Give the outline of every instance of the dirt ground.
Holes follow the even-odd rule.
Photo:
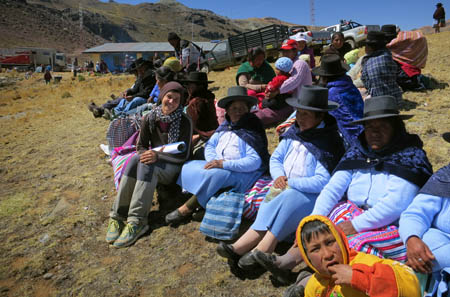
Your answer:
[[[161,214],[155,210],[150,214],[151,230],[132,247],[119,250],[109,248],[104,239],[109,210],[115,195],[111,168],[98,144],[106,142],[105,135],[108,122],[102,119],[94,119],[85,106],[93,99],[97,104],[106,101],[111,93],[117,94],[133,83],[133,76],[83,76],[84,80],[72,80],[70,73],[64,73],[60,84],[44,85],[42,73],[25,80],[23,74],[0,72],[0,227],[0,296],[195,296],[281,296],[285,288],[273,286],[267,272],[261,275],[234,275],[225,261],[215,253],[216,243],[208,241],[198,230],[199,222],[193,222],[173,228],[164,225]],[[420,134],[435,170],[447,164],[450,146],[439,137],[443,132],[450,131],[450,87],[419,93],[406,92],[402,112],[416,115],[406,123],[409,131]],[[450,31],[435,35],[428,35],[429,47],[428,63],[423,72],[444,83],[450,82]],[[209,79],[216,81],[211,86],[219,99],[225,95],[227,87],[234,85],[235,68],[211,73]],[[277,145],[277,138],[271,129],[268,133],[271,150]]]

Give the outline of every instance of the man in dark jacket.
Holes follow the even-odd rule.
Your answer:
[[[445,19],[445,11],[443,7],[442,3],[437,3],[436,6],[437,7],[433,15],[433,18],[436,20],[436,24],[434,25],[435,29],[435,33],[439,33],[440,31],[440,27],[444,27],[445,25],[446,20]]]
[[[122,93],[120,97],[116,98],[113,94],[111,96],[113,100],[110,100],[101,106],[98,106],[92,102],[88,105],[88,109],[93,113],[94,117],[98,117],[105,116],[108,120],[111,116],[111,110],[117,111],[115,109],[120,106],[119,110],[116,112],[121,112],[127,108],[127,111],[141,105],[143,101],[142,98],[145,98],[145,103],[156,81],[153,71],[152,63],[141,58],[132,63],[127,71],[131,74],[135,74],[137,78],[133,86]]]
[[[176,33],[172,32],[168,34],[168,41],[174,48],[176,57],[180,62],[185,72],[199,71],[204,63],[204,59],[201,48],[192,42],[185,40],[181,40],[179,36]]]
[[[156,82],[156,79],[154,74],[152,62],[145,60],[136,61],[137,79],[133,87],[127,90],[124,98],[120,102],[114,109],[114,113],[117,114],[124,112],[127,112],[143,104],[147,103],[147,100]]]

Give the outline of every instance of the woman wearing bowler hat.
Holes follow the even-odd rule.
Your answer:
[[[208,85],[214,81],[208,81],[207,74],[203,72],[190,72],[185,80],[182,81],[188,91],[189,95],[186,112],[192,119],[194,129],[193,133],[194,159],[204,159],[203,152],[204,146],[206,142],[213,134],[219,125],[217,119],[214,101],[215,97],[213,93],[208,90]]]
[[[243,193],[252,186],[255,182],[266,170],[268,166],[269,155],[267,149],[268,144],[266,135],[261,122],[255,115],[249,112],[251,107],[256,104],[257,99],[248,95],[245,87],[236,86],[228,89],[228,96],[218,101],[218,106],[226,109],[226,119],[218,128],[205,145],[204,160],[195,160],[188,162],[183,166],[178,182],[181,187],[194,195],[191,199],[179,208],[166,216],[166,223],[175,224],[190,218],[191,213],[199,206],[205,208],[209,199],[222,189]]]
[[[329,183],[320,194],[314,207],[313,214],[328,215],[344,232],[348,236],[350,245],[358,250],[372,253],[382,257],[395,259],[404,262],[406,258],[406,249],[398,249],[401,242],[395,225],[401,214],[409,205],[419,190],[432,174],[432,169],[425,152],[422,148],[423,144],[417,135],[409,134],[406,130],[403,120],[413,116],[407,115],[400,115],[395,100],[391,95],[370,98],[365,101],[363,118],[352,123],[364,125],[364,130],[358,139],[358,143],[348,150],[338,165]],[[337,204],[346,192],[348,203],[342,204]]]
[[[362,59],[362,66],[361,79],[363,82],[369,96],[371,97],[384,96],[389,95],[395,97],[398,104],[402,99],[402,91],[397,83],[397,79],[398,67],[392,58],[391,52],[386,48],[387,40],[384,32],[369,31],[366,41],[365,51],[367,55]]]
[[[423,144],[418,136],[407,132],[403,120],[413,116],[400,114],[394,96],[380,96],[367,99],[364,103],[364,116],[353,124],[362,124],[364,129],[354,146],[346,152],[335,169],[333,175],[316,200],[312,215],[319,215],[328,216],[347,236],[350,248],[382,257],[396,260],[402,262],[406,262],[406,249],[398,233],[398,220],[401,214],[410,204],[420,188],[424,185],[433,172],[425,152],[422,148]],[[286,269],[291,269],[303,261],[297,249],[291,248],[284,256],[278,256],[264,255],[260,257],[267,268],[278,277],[282,276]],[[340,202],[345,196],[346,202]]]
[[[328,89],[315,86],[304,86],[300,93],[300,97],[287,99],[288,104],[296,109],[296,123],[289,128],[281,137],[281,141],[271,157],[270,162],[270,172],[273,179],[273,184],[260,207],[255,221],[248,231],[232,245],[222,243],[218,246],[217,250],[220,255],[236,262],[243,269],[252,269],[259,265],[255,257],[256,252],[273,252],[278,242],[285,240],[290,235],[294,233],[301,219],[310,214],[319,193],[328,182],[332,172],[344,152],[342,140],[338,133],[335,119],[327,113],[339,107],[337,103],[328,101]]]
[[[448,279],[446,284],[444,284],[445,276],[449,274],[450,270],[450,225],[449,221],[450,215],[450,164],[448,164],[433,174],[433,175],[422,188],[411,204],[401,215],[399,232],[407,248],[408,265],[416,271],[423,273],[433,273],[435,278],[438,282],[442,280],[443,284],[440,285],[440,290],[449,286]],[[450,142],[450,133],[445,133],[442,137],[448,142]],[[441,296],[438,292],[437,296]]]
[[[363,115],[363,108],[364,104],[360,93],[353,83],[350,77],[345,74],[349,68],[347,64],[343,63],[338,55],[333,54],[331,55],[327,55],[322,58],[320,67],[316,67],[312,71],[313,74],[320,77],[320,83],[327,87],[329,92],[328,99],[339,104],[339,108],[329,112],[336,119],[339,130],[348,146],[350,146],[356,139],[362,130],[362,126],[358,125],[352,125],[351,122],[360,119]]]

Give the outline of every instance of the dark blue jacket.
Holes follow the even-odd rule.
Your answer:
[[[363,127],[360,125],[351,125],[348,123],[362,118],[363,114],[364,103],[361,95],[359,91],[355,86],[349,76],[343,75],[336,80],[328,83],[327,87],[329,90],[329,100],[340,104],[339,108],[333,111],[329,112],[336,119],[339,130],[347,144],[351,145],[362,131]]]

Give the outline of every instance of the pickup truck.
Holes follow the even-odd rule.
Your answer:
[[[363,25],[358,23],[351,20],[349,21],[341,20],[339,24],[327,27],[320,31],[328,32],[332,35],[335,32],[343,32],[345,40],[353,49],[363,44],[367,37],[368,31],[380,31],[380,25]]]
[[[265,50],[267,59],[270,61],[278,57],[278,50],[285,39],[289,38],[288,27],[283,25],[271,25],[259,29],[232,36],[227,39],[220,42],[215,45],[210,52],[206,54],[206,62],[207,64],[202,67],[203,71],[218,70],[222,70],[229,67],[241,64],[246,58],[249,49],[259,46]]]

